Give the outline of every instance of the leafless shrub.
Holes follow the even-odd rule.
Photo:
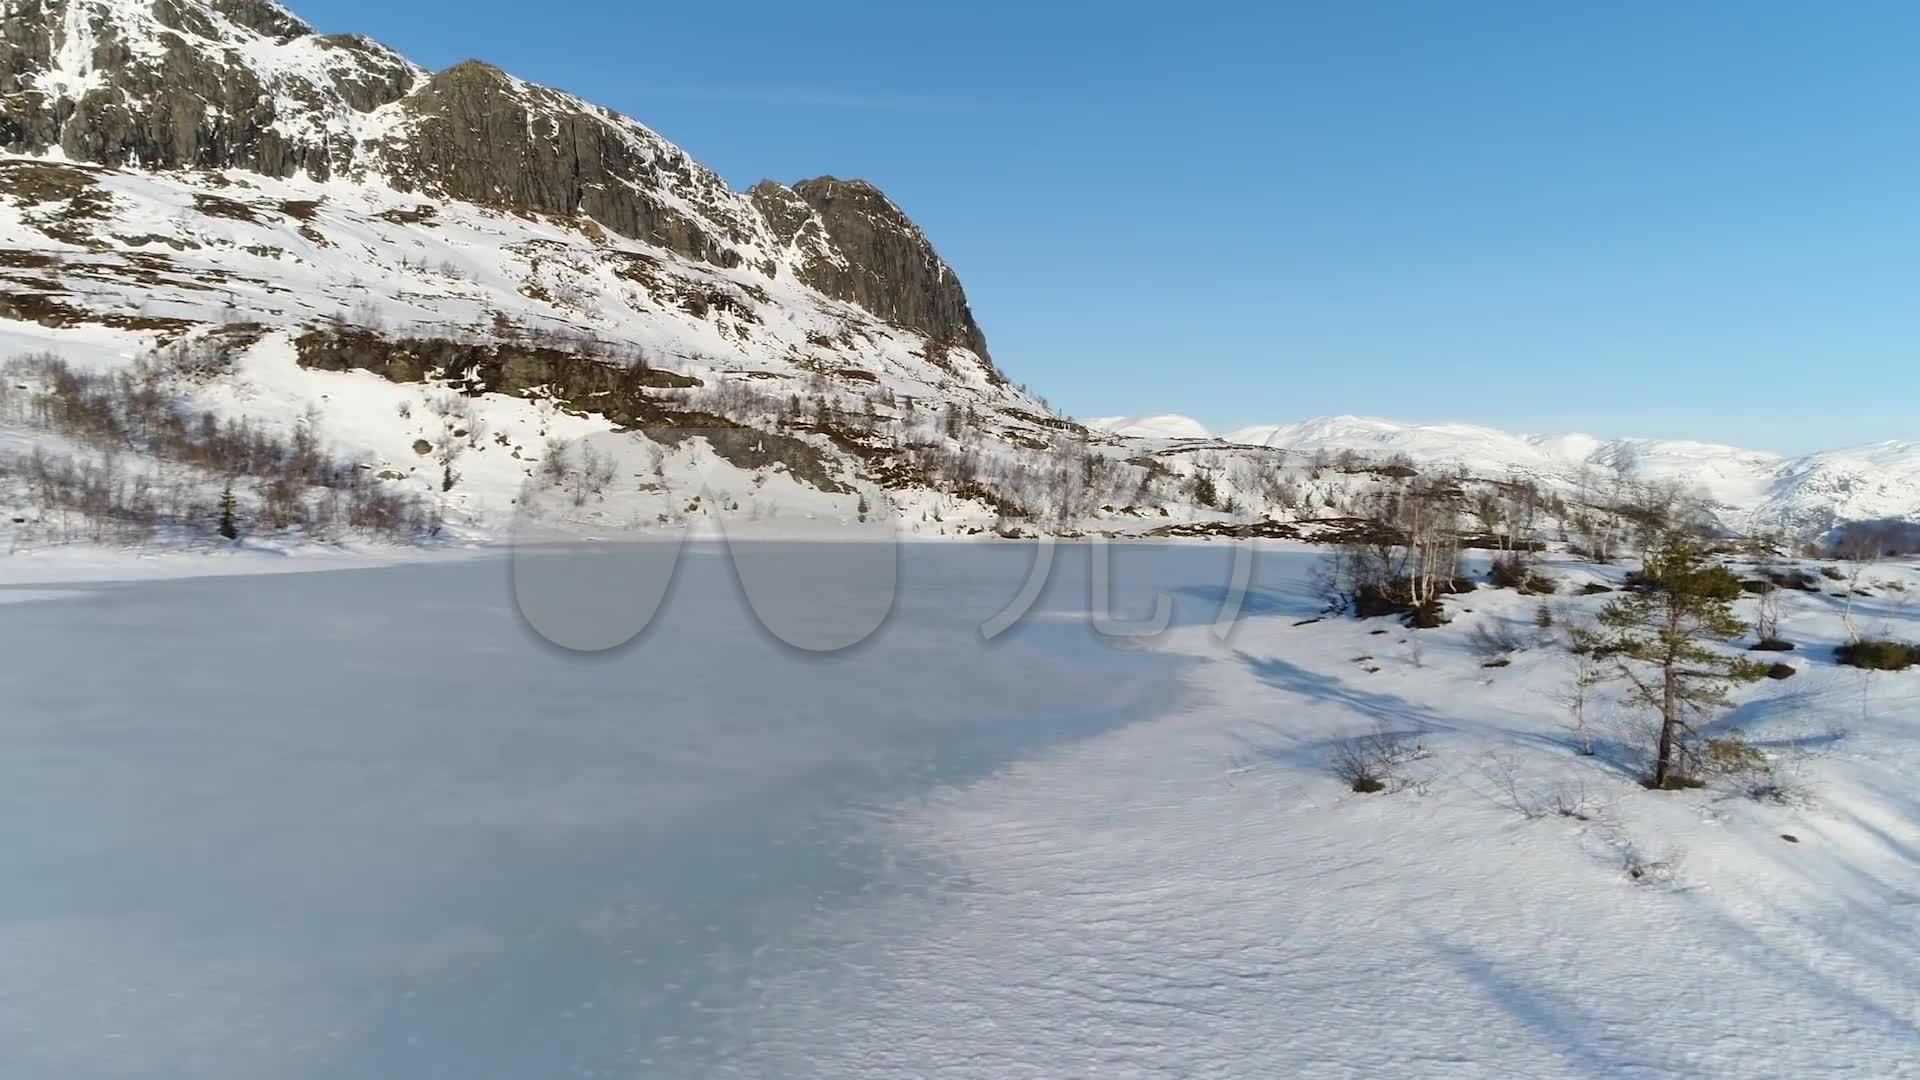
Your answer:
[[[617,474],[618,468],[617,458],[611,452],[598,449],[590,441],[582,445],[579,467],[571,472],[568,479],[574,506],[584,505],[589,498],[601,498]]]
[[[470,402],[456,394],[448,393],[440,393],[427,398],[426,407],[430,413],[444,422],[460,420],[470,413],[472,407]]]
[[[212,334],[181,339],[156,351],[151,361],[169,374],[188,380],[201,381],[229,374],[233,369],[235,357],[233,348],[229,340],[223,336]]]
[[[385,320],[379,305],[369,297],[357,302],[350,312],[345,317],[345,321],[351,325],[371,330],[378,330],[384,328]]]
[[[1782,622],[1781,601],[1782,589],[1769,581],[1762,581],[1760,590],[1755,596],[1755,618],[1753,623],[1755,636],[1759,642],[1771,644],[1779,642]]]
[[[441,491],[450,492],[458,482],[460,474],[454,470],[453,466],[465,453],[468,446],[457,429],[444,429],[434,442],[434,459],[442,468]]]
[[[572,469],[572,447],[568,440],[558,437],[549,437],[545,443],[539,471],[542,479],[555,486],[564,484]]]
[[[1370,734],[1345,740],[1335,750],[1332,763],[1333,774],[1357,794],[1399,790],[1407,784],[1403,771],[1404,766],[1427,757],[1425,747],[1406,733],[1395,731],[1383,724]]]
[[[1532,784],[1521,779],[1514,760],[1508,756],[1490,755],[1481,768],[1482,775],[1492,787],[1489,796],[1496,804],[1529,820],[1557,817],[1580,822],[1590,821],[1600,813],[1599,808],[1590,797],[1583,782],[1557,782],[1547,785]]]
[[[1525,650],[1528,645],[1513,625],[1503,619],[1484,619],[1476,623],[1469,637],[1469,646],[1476,655],[1489,660],[1507,656]]]

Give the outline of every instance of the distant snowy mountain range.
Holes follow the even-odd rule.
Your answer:
[[[1823,532],[1841,522],[1885,519],[1920,521],[1920,440],[1894,440],[1795,457],[1716,444],[1680,440],[1607,439],[1576,433],[1526,435],[1470,424],[1412,424],[1361,416],[1324,417],[1287,424],[1250,426],[1215,436],[1199,421],[1176,414],[1104,418],[1087,421],[1089,428],[1119,436],[1155,440],[1201,440],[1275,448],[1302,454],[1356,452],[1373,459],[1402,454],[1422,464],[1463,465],[1477,476],[1499,476],[1511,471],[1546,480],[1572,481],[1582,469],[1610,469],[1631,460],[1634,473],[1644,480],[1680,483],[1720,506],[1722,522],[1732,528],[1782,528],[1801,535]]]

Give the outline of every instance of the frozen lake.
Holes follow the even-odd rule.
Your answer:
[[[569,653],[540,639],[518,612],[505,559],[356,571],[85,586],[0,606],[0,957],[0,1073],[10,1077],[407,1077],[694,1076],[710,1070],[751,1023],[751,989],[790,963],[798,934],[838,907],[939,875],[872,838],[893,808],[939,786],[965,784],[1035,752],[1165,712],[1179,693],[1179,660],[1097,635],[1087,623],[1088,551],[1064,545],[1033,617],[989,644],[978,629],[1018,593],[1034,556],[1028,546],[912,545],[903,549],[892,616],[862,645],[822,656],[790,648],[759,626],[719,548],[689,549],[660,617],[633,644],[596,656]],[[1145,615],[1157,589],[1177,594],[1176,621],[1212,621],[1232,554],[1224,547],[1117,549],[1112,584],[1119,616]],[[618,558],[604,551],[550,555],[576,572]],[[807,941],[808,963],[832,958],[833,942]],[[761,567],[781,564],[780,548],[759,548]]]

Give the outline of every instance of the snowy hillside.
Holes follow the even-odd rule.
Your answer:
[[[1790,458],[1770,452],[1680,440],[1602,438],[1574,433],[1523,435],[1472,424],[1408,424],[1369,416],[1322,417],[1290,424],[1248,426],[1223,435],[1219,442],[1273,448],[1301,455],[1354,453],[1375,461],[1402,455],[1423,466],[1462,466],[1472,475],[1490,478],[1516,474],[1570,488],[1583,472],[1609,472],[1625,464],[1642,480],[1677,484],[1712,501],[1724,526],[1735,531],[1778,530],[1794,536],[1818,536],[1844,521],[1891,520],[1920,521],[1920,440],[1893,441]],[[1095,429],[1139,438],[1210,439],[1207,427],[1190,418],[1172,414],[1140,418],[1108,418],[1088,422]]]
[[[687,518],[895,519],[919,532],[979,531],[1006,517],[1080,517],[1039,506],[1073,459],[1052,454],[1054,441],[1081,431],[1000,376],[955,276],[902,211],[868,183],[827,178],[736,192],[682,151],[625,117],[472,62],[433,76],[364,38],[323,37],[266,0],[53,0],[5,7],[0,42],[11,125],[0,134],[20,156],[0,158],[0,361],[10,364],[13,401],[0,394],[0,465],[50,452],[62,483],[0,484],[14,546],[114,532],[72,521],[107,453],[139,489],[187,487],[164,514],[103,491],[94,499],[150,537],[152,521],[208,529],[221,482],[164,469],[154,455],[208,458],[214,451],[189,431],[168,451],[123,437],[152,419],[110,382],[132,372],[173,418],[211,415],[274,439],[323,439],[330,463],[301,471],[300,513],[266,515],[268,473],[251,454],[238,493],[242,518],[272,517],[309,536],[330,531],[336,515],[310,512],[350,467],[356,483],[410,502],[434,531],[494,538],[546,500],[575,528],[675,526]],[[112,398],[113,421],[79,433],[66,399],[83,392]]]

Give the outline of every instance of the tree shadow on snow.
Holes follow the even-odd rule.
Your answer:
[[[1242,739],[1249,753],[1265,760],[1320,772],[1336,749],[1358,736],[1380,733],[1392,738],[1414,740],[1434,732],[1455,732],[1462,729],[1457,722],[1432,709],[1393,694],[1356,689],[1339,678],[1318,674],[1276,657],[1264,658],[1238,651],[1237,656],[1264,684],[1315,703],[1333,706],[1368,722],[1364,728],[1308,730],[1284,723],[1287,707],[1283,702],[1274,710],[1281,719],[1260,723],[1263,739]]]
[[[1389,735],[1414,738],[1434,732],[1460,733],[1473,729],[1558,752],[1577,752],[1572,735],[1559,736],[1503,725],[1494,720],[1474,725],[1394,694],[1356,688],[1340,678],[1313,672],[1278,657],[1258,657],[1242,651],[1236,655],[1264,684],[1287,693],[1334,705],[1368,720]],[[1273,735],[1292,744],[1283,750],[1278,744],[1248,747],[1267,759],[1319,767],[1332,750],[1363,732],[1350,730],[1312,739],[1289,731],[1277,723],[1266,726]],[[1645,773],[1644,755],[1631,745],[1598,732],[1593,736],[1591,760],[1619,775],[1636,779]]]
[[[1828,965],[1811,963],[1803,954],[1818,953],[1841,956],[1864,969],[1879,970],[1897,985],[1909,983],[1912,969],[1900,957],[1888,955],[1887,946],[1902,937],[1896,927],[1848,945],[1834,929],[1864,918],[1886,924],[1884,912],[1872,912],[1857,904],[1846,904],[1847,914],[1818,924],[1798,918],[1762,898],[1755,898],[1768,909],[1766,923],[1780,927],[1786,936],[1762,933],[1752,920],[1736,917],[1717,905],[1705,904],[1704,919],[1716,924],[1721,933],[1750,941],[1750,946],[1729,951],[1747,965],[1785,985],[1795,986],[1860,1018],[1865,1018],[1901,1041],[1920,1040],[1920,1029],[1898,1000],[1888,1005],[1829,974]],[[1803,945],[1799,951],[1784,947],[1796,938]]]
[[[1794,722],[1821,698],[1835,693],[1829,689],[1821,691],[1802,690],[1749,700],[1699,726],[1699,735],[1708,738],[1724,737],[1729,734],[1739,734],[1750,746],[1764,750],[1796,750],[1807,751],[1828,749],[1844,740],[1846,733],[1838,728],[1813,732],[1803,722],[1799,733],[1783,733],[1769,737],[1753,737],[1753,733],[1770,724],[1778,722]]]
[[[1575,1000],[1535,980],[1523,979],[1514,966],[1464,945],[1430,934],[1424,944],[1511,1019],[1542,1037],[1540,1041],[1589,1076],[1611,1076],[1658,1061],[1661,1056],[1654,1047],[1633,1044],[1623,1027],[1583,1010]]]
[[[1239,615],[1244,618],[1288,617],[1299,619],[1321,615],[1321,605],[1310,596],[1277,588],[1248,588],[1240,601]],[[1197,601],[1209,612],[1215,614],[1222,610],[1231,597],[1231,590],[1223,586],[1186,585],[1171,590],[1177,597]]]
[[[1461,724],[1428,707],[1394,694],[1358,689],[1338,678],[1310,671],[1278,657],[1259,657],[1240,651],[1237,656],[1245,666],[1265,684],[1288,693],[1343,708],[1389,728],[1412,728],[1407,734],[1418,734],[1430,731],[1460,731]]]

